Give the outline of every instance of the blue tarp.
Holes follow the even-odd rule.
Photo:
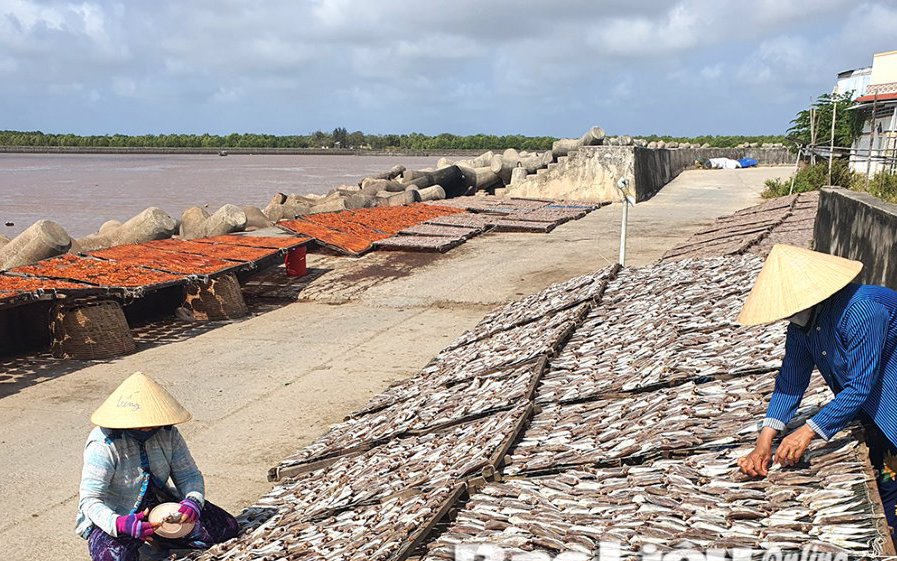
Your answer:
[[[741,168],[753,167],[758,165],[758,161],[751,158],[745,157],[738,160]]]

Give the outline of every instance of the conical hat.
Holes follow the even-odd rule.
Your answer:
[[[863,266],[862,262],[850,260],[789,245],[777,244],[772,249],[742,309],[737,321],[743,325],[759,325],[787,318],[821,302],[847,285],[859,274]]]
[[[140,372],[136,372],[125,380],[120,385],[91,416],[91,422],[100,427],[115,429],[128,429],[171,425],[189,421],[193,416],[157,382]]]

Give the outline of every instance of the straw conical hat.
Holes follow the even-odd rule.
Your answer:
[[[858,275],[864,265],[860,262],[789,245],[777,244],[772,249],[738,317],[738,322],[743,325],[759,325],[787,318],[821,302],[847,285]]]
[[[164,426],[186,422],[192,418],[191,414],[161,386],[147,375],[137,372],[125,379],[120,385],[91,416],[91,422],[100,427],[115,429],[125,429]]]

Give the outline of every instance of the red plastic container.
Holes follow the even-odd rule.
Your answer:
[[[292,277],[300,277],[307,274],[306,257],[306,246],[301,246],[287,252],[285,259],[285,267],[287,276]]]

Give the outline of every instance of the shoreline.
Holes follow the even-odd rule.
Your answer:
[[[228,155],[281,155],[376,156],[415,157],[446,156],[476,156],[483,152],[483,149],[405,150],[361,150],[339,149],[289,148],[210,148],[194,147],[190,148],[120,147],[78,147],[56,146],[0,146],[0,153],[17,154],[90,154],[113,155],[219,155],[223,151]]]

